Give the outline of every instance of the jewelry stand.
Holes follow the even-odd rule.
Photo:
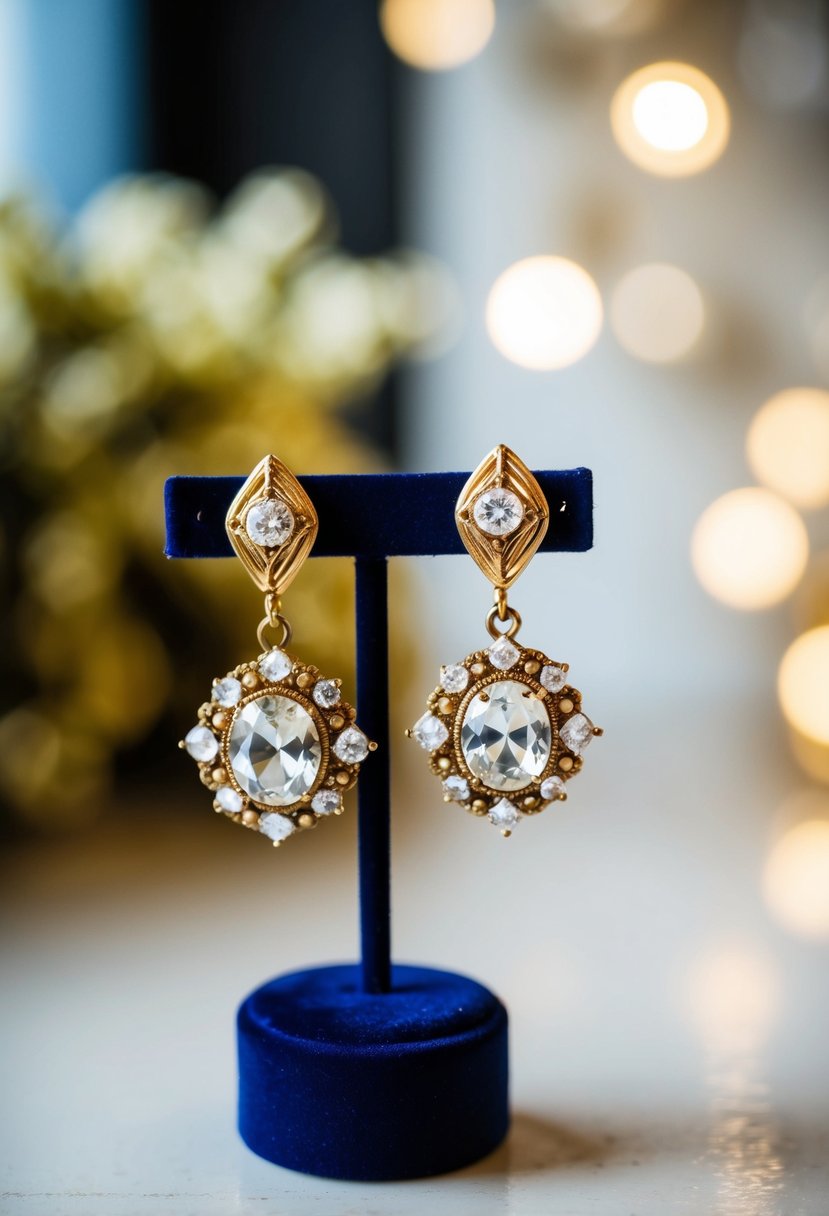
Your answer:
[[[239,1130],[245,1143],[263,1158],[301,1172],[346,1180],[399,1180],[448,1172],[470,1164],[494,1150],[506,1135],[509,1123],[507,1013],[500,1001],[478,982],[450,972],[390,963],[390,760],[388,710],[387,558],[465,553],[454,523],[454,504],[469,475],[465,473],[320,476],[299,478],[319,514],[319,532],[312,556],[350,556],[356,558],[357,705],[361,727],[378,745],[359,778],[359,872],[362,962],[295,972],[266,983],[244,999],[238,1013],[239,1083]],[[168,558],[232,557],[225,529],[226,510],[245,479],[241,477],[172,477],[165,485]],[[550,526],[539,551],[586,551],[592,546],[592,475],[587,469],[534,473],[550,506]]]

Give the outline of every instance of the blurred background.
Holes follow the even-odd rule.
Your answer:
[[[356,955],[355,810],[276,853],[215,815],[177,744],[216,675],[253,655],[261,600],[236,562],[165,562],[161,487],[169,474],[246,473],[270,450],[299,472],[471,468],[499,441],[537,468],[588,466],[595,472],[596,544],[591,554],[537,558],[511,595],[524,618],[523,639],[568,662],[591,717],[606,729],[567,799],[508,840],[442,802],[422,756],[401,737],[445,663],[483,644],[489,587],[461,558],[392,564],[395,949],[399,957],[468,971],[496,989],[512,1012],[516,1133],[491,1164],[429,1190],[433,1210],[540,1211],[597,1211],[826,1214],[829,976],[829,11],[820,0],[361,0],[210,0],[0,0],[0,435],[4,643],[0,752],[7,976],[4,1087],[10,1147],[5,1211],[97,1211],[243,1211],[276,1185],[286,1211],[340,1211],[335,1189],[266,1168],[234,1143],[232,1012],[239,998],[273,972]],[[351,566],[311,561],[285,599],[299,652],[353,684]],[[376,1189],[389,1211],[423,1210],[424,1190]]]

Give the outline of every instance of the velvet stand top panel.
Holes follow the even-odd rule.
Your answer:
[[[443,473],[398,473],[351,475],[311,475],[298,478],[309,495],[319,515],[319,533],[311,556],[353,556],[369,560],[393,556],[421,556],[465,553],[454,519],[455,504],[469,473],[462,472]],[[195,477],[179,476],[169,478],[165,484],[166,540],[165,555],[172,558],[201,558],[234,556],[224,528],[227,509],[246,478],[242,476]],[[592,472],[584,467],[567,470],[534,472],[550,507],[550,524],[539,552],[585,552],[593,546]]]

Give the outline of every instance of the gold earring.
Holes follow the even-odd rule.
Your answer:
[[[235,552],[265,598],[266,613],[256,632],[262,654],[214,681],[211,698],[198,709],[198,722],[179,744],[198,763],[200,779],[214,794],[214,809],[246,827],[268,836],[276,847],[296,831],[315,826],[320,818],[342,813],[342,794],[354,784],[362,762],[375,747],[355,723],[356,711],[341,698],[341,680],[327,678],[286,651],[292,629],[281,611],[281,597],[312,550],[319,523],[313,504],[296,478],[276,457],[269,455],[254,469],[231,504],[226,519],[227,534]],[[269,628],[278,631],[275,643],[269,646],[266,635]]]
[[[603,734],[581,711],[581,694],[567,682],[568,664],[553,661],[542,652],[516,643],[522,617],[507,601],[507,592],[540,546],[549,524],[549,509],[543,493],[532,473],[510,449],[501,444],[481,462],[462,490],[456,506],[455,519],[465,547],[494,588],[494,602],[485,620],[493,644],[441,669],[440,683],[428,700],[428,709],[408,733],[428,752],[431,769],[442,781],[445,802],[458,802],[474,815],[487,817],[508,837],[525,816],[541,812],[553,801],[566,799],[565,784],[583,766],[582,754],[594,736]]]

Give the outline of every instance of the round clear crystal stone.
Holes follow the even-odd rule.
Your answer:
[[[561,777],[554,775],[545,779],[540,787],[540,794],[543,799],[548,800],[558,799],[566,797],[565,784]]]
[[[501,791],[522,790],[543,772],[550,754],[552,735],[550,719],[543,702],[533,695],[527,685],[514,680],[502,680],[488,685],[468,703],[461,730],[461,747],[465,761],[473,776],[489,788]]]
[[[488,655],[493,666],[504,671],[515,665],[520,655],[519,649],[506,637],[501,637],[488,648]]]
[[[540,677],[540,682],[544,688],[553,693],[560,691],[564,687],[566,680],[566,674],[562,668],[556,665],[551,664],[543,667]]]
[[[238,703],[242,695],[242,686],[239,680],[232,677],[227,677],[216,682],[212,691],[212,699],[222,707],[231,707]]]
[[[278,682],[290,674],[293,668],[292,660],[285,652],[274,647],[268,652],[260,657],[258,664],[258,670],[265,679],[271,682]]]
[[[509,834],[519,823],[521,818],[520,812],[507,799],[503,798],[491,808],[489,815],[490,822],[501,829],[505,834]]]
[[[293,531],[295,521],[291,511],[285,502],[278,498],[268,498],[255,503],[249,509],[245,518],[245,531],[252,542],[263,547],[272,548],[279,546],[287,540]]]
[[[589,745],[593,738],[594,730],[593,724],[583,713],[576,713],[565,722],[560,731],[560,738],[567,748],[576,754],[580,754]]]
[[[448,777],[443,781],[442,786],[445,794],[452,800],[458,802],[464,802],[468,800],[470,796],[470,791],[468,782],[466,778],[457,775],[453,775]]]
[[[446,693],[457,693],[465,690],[469,681],[469,671],[461,664],[449,664],[441,667],[440,685]]]
[[[192,728],[184,738],[185,749],[192,758],[199,762],[206,762],[211,760],[217,755],[219,748],[218,740],[211,730],[201,724]]]
[[[354,764],[362,762],[368,754],[369,748],[368,741],[364,733],[358,727],[352,726],[342,731],[333,745],[333,750],[336,756],[345,763]]]
[[[261,814],[259,818],[259,831],[267,836],[276,843],[280,843],[296,830],[295,825],[290,818],[282,814],[270,812]]]
[[[216,801],[223,811],[234,813],[241,811],[243,804],[243,798],[236,790],[229,786],[225,786],[218,789],[215,796]]]
[[[336,813],[342,803],[342,799],[340,793],[334,790],[324,789],[317,792],[313,798],[311,804],[312,809],[318,814],[323,816]]]
[[[426,711],[415,724],[411,732],[413,737],[423,749],[431,752],[437,750],[447,740],[449,732],[445,724],[437,717]]]
[[[332,708],[338,704],[341,698],[340,690],[334,681],[325,679],[320,679],[315,684],[312,695],[314,702],[322,709]]]
[[[473,517],[478,528],[486,534],[499,537],[509,535],[519,527],[524,514],[523,504],[516,494],[506,488],[496,487],[484,491],[475,501],[473,508]]]
[[[306,709],[288,696],[267,694],[246,703],[235,715],[230,729],[228,759],[239,786],[256,802],[271,806],[288,806],[300,800],[314,784],[320,767],[322,750],[316,723]]]

